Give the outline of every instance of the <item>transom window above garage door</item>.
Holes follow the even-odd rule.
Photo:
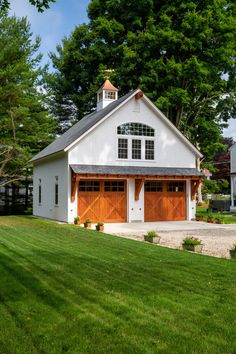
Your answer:
[[[168,182],[167,183],[167,192],[183,192],[185,189],[185,182],[183,181],[170,181]]]
[[[104,184],[104,188],[105,192],[111,192],[109,191],[116,192],[124,192],[125,190],[125,185],[124,181],[105,181]]]
[[[100,191],[100,183],[99,181],[95,181],[89,180],[91,181],[80,181],[79,184],[79,191],[82,192],[87,192]]]
[[[118,154],[118,159],[137,160],[148,160],[150,161],[155,159],[155,140],[154,142],[155,131],[152,127],[139,123],[134,123],[130,122],[121,125],[117,127],[118,146],[117,150]]]
[[[160,181],[148,181],[150,182],[145,182],[144,188],[145,186],[145,192],[162,192],[163,190],[163,183]]]

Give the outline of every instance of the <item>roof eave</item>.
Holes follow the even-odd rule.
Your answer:
[[[62,155],[66,151],[62,149],[62,150],[57,151],[50,154],[44,155],[46,156],[38,157],[37,159],[37,155],[28,161],[29,162],[31,163],[40,162],[43,160],[52,159],[50,158],[58,157],[58,155]]]

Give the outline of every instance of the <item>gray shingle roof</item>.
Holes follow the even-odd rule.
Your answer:
[[[103,109],[98,111],[99,112],[95,111],[87,115],[77,123],[74,125],[44,149],[36,155],[30,160],[32,162],[45,157],[52,154],[62,151],[76,140],[81,136],[88,130],[101,120],[108,114],[116,108],[123,102],[138,90],[133,90],[119,99],[111,103]]]
[[[146,175],[153,176],[202,176],[201,172],[194,168],[181,168],[159,167],[150,167],[128,166],[119,166],[87,165],[70,165],[74,173],[83,174],[94,174],[125,175],[138,175],[142,176]]]

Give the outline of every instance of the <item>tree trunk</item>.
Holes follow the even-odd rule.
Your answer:
[[[198,203],[202,203],[203,202],[202,195],[202,182],[200,182],[199,185],[197,195],[198,193]]]

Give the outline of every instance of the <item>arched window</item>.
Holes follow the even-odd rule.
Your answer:
[[[134,123],[130,122],[121,125],[117,127],[117,134],[120,135],[125,135],[144,136],[148,136],[152,137],[156,134],[155,133],[154,129],[147,125],[140,123]]]
[[[117,127],[118,143],[118,151],[117,153],[118,159],[141,160],[155,160],[155,130],[151,127],[141,123],[137,123],[129,122],[121,125]]]

